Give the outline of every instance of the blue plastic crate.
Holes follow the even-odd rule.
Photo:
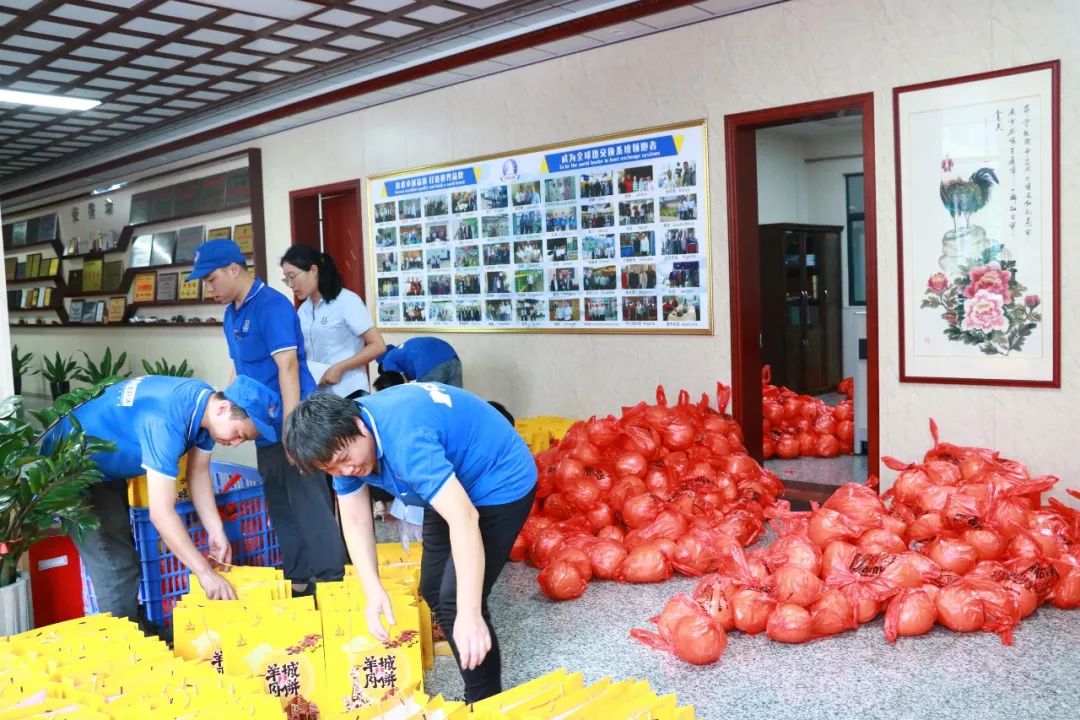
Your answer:
[[[241,475],[231,491],[217,496],[217,502],[227,536],[233,548],[233,564],[281,567],[281,554],[277,537],[272,528],[260,481],[249,487],[236,487],[259,476],[252,468],[215,463],[211,470],[228,479]],[[131,520],[136,549],[140,557],[141,573],[139,596],[149,620],[164,627],[170,626],[172,610],[179,598],[188,592],[190,571],[183,566],[168,549],[150,520],[149,508],[131,508]],[[193,542],[204,553],[207,549],[207,539],[192,502],[178,502],[175,509],[187,527]],[[83,568],[84,611],[89,615],[98,611],[92,583]]]
[[[215,494],[219,494],[232,490],[250,488],[262,485],[262,480],[256,468],[224,462],[211,462],[210,471]]]

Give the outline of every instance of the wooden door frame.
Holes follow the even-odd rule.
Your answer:
[[[759,336],[761,325],[758,225],[756,131],[765,128],[832,117],[839,111],[860,110],[862,114],[862,134],[865,218],[867,378],[868,472],[873,476],[879,474],[879,366],[874,115],[873,92],[735,114],[725,116],[726,177],[727,183],[732,385],[733,389],[733,413],[743,429],[747,451],[758,460],[762,458],[761,357]]]
[[[367,268],[366,253],[364,245],[363,222],[364,215],[362,185],[362,179],[356,179],[289,191],[290,225],[290,245],[301,244],[299,238],[300,232],[296,222],[296,215],[293,211],[295,200],[304,199],[340,192],[355,191],[358,205],[356,232],[359,240],[361,257],[364,261],[364,267]],[[366,284],[367,274],[363,272],[361,280],[363,292],[359,293],[360,297],[366,301]]]

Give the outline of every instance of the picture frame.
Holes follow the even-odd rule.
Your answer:
[[[695,120],[489,155],[369,177],[367,183],[369,243],[366,260],[378,286],[377,327],[389,331],[603,333],[692,335],[713,333],[710,243],[701,243],[676,262],[664,257],[658,238],[676,230],[701,238],[709,237],[707,122]],[[619,234],[632,232],[653,238],[625,256],[618,255]],[[653,282],[639,286],[629,284],[629,264],[652,267]],[[675,317],[669,307],[694,308],[693,313]],[[603,303],[592,294],[604,292]]]
[[[1060,61],[1056,61],[894,88],[893,95],[899,282],[900,382],[1061,388],[1060,308]]]
[[[135,274],[133,283],[134,287],[134,291],[133,302],[137,303],[144,302],[153,302],[155,299],[155,295],[157,275],[155,272],[144,272]]]

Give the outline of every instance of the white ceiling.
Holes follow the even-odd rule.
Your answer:
[[[0,0],[0,61],[0,87],[47,92],[59,87],[68,94],[102,98],[103,105],[88,113],[63,113],[0,103],[0,195],[168,143],[296,102],[520,35],[631,4],[633,0],[562,0],[551,2],[500,0],[69,0],[65,1]],[[706,0],[460,67],[268,122],[232,135],[159,154],[124,169],[128,174],[355,110],[536,62],[787,0]],[[49,194],[115,180],[115,171],[92,174],[8,201],[14,208]]]

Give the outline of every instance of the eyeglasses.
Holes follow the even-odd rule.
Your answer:
[[[281,278],[282,282],[291,287],[295,283],[296,279],[300,274],[304,274],[311,271],[299,271],[294,273],[285,275]]]

